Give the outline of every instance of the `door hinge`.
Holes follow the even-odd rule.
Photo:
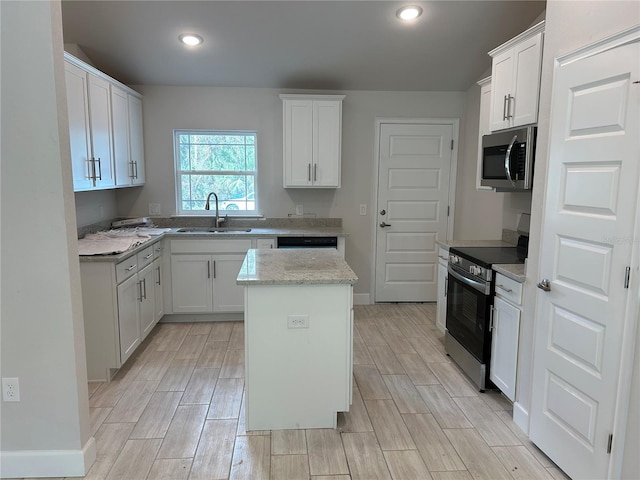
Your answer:
[[[613,435],[611,434],[610,433],[608,437],[607,450],[607,454],[610,454],[612,450],[612,445]]]
[[[454,148],[454,141],[452,138],[451,143],[451,150],[455,149]]]
[[[629,288],[630,278],[630,266],[627,266],[625,270],[625,275],[624,288],[627,289]]]

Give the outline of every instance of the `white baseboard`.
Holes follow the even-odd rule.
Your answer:
[[[90,437],[82,450],[35,450],[13,451],[0,451],[0,478],[71,477],[81,477],[86,475],[96,459],[96,445],[94,437]]]
[[[522,407],[523,406],[516,401],[513,405],[513,419],[514,421],[524,433],[528,435],[529,429],[529,415],[527,410]]]
[[[353,297],[353,301],[354,305],[369,305],[370,303],[370,294],[368,293],[360,294],[356,294],[354,293]]]

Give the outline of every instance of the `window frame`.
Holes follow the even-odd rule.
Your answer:
[[[174,163],[173,163],[175,186],[176,215],[181,216],[215,216],[215,206],[211,205],[211,210],[184,210],[182,207],[182,177],[184,174],[199,175],[242,175],[254,177],[253,185],[254,209],[250,210],[230,210],[219,208],[219,215],[246,217],[261,217],[258,208],[258,144],[258,138],[257,131],[253,130],[224,130],[202,129],[173,129],[174,156]],[[179,136],[184,135],[241,135],[254,137],[255,155],[255,170],[228,170],[193,170],[187,171],[180,168],[180,145]],[[234,199],[219,199],[220,204],[224,201],[229,201]]]

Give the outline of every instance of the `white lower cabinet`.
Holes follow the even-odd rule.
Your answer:
[[[496,279],[496,294],[493,307],[492,349],[490,367],[490,379],[511,401],[515,401],[517,363],[519,339],[519,330],[522,304],[522,285],[498,273]]]
[[[171,291],[172,313],[228,313],[244,311],[244,289],[236,284],[236,280],[247,251],[251,246],[252,240],[171,240]]]
[[[448,262],[448,248],[440,246],[439,251],[438,267],[437,300],[436,325],[441,332],[444,332],[446,328],[446,301],[448,278],[447,266]]]
[[[256,244],[255,248],[260,249],[271,249],[276,248],[276,239],[274,238],[258,238],[255,240]]]
[[[120,368],[145,338],[159,320],[156,297],[162,299],[162,295],[156,295],[154,280],[162,281],[162,270],[155,270],[154,249],[159,247],[160,242],[151,245],[134,255],[118,263],[84,261],[80,263],[87,360],[87,372],[89,381],[109,381],[116,370]]]

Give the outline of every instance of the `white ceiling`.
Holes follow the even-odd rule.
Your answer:
[[[86,1],[71,0],[62,2],[64,42],[78,44],[98,68],[126,84],[258,87],[300,89],[414,91],[466,91],[490,66],[488,51],[528,28],[544,10],[546,1],[459,1],[455,0],[408,2],[383,1],[242,1]],[[409,3],[420,4],[425,12],[415,23],[405,24],[397,20],[395,13],[400,6]],[[188,48],[178,42],[178,35],[184,32],[196,32],[206,39],[200,47]]]

